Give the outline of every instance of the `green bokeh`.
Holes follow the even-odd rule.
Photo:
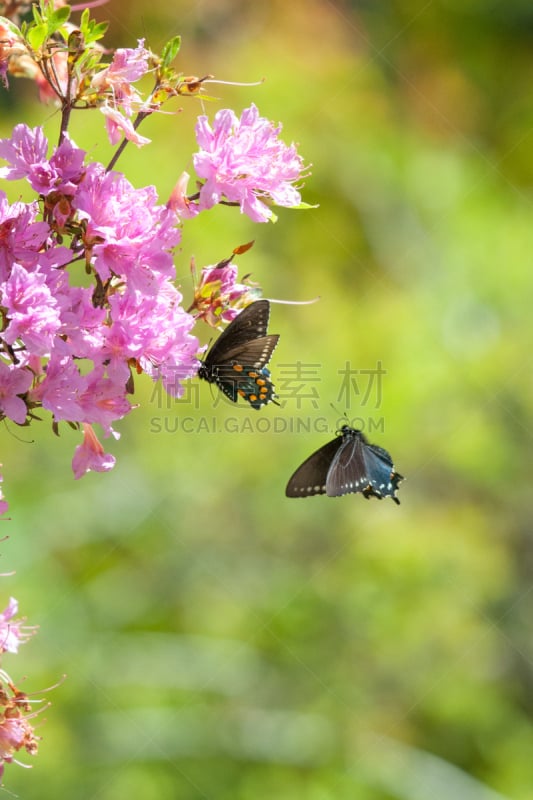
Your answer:
[[[532,194],[533,176],[533,11],[526,1],[356,2],[135,2],[98,8],[98,19],[110,19],[113,46],[133,46],[142,35],[155,51],[177,32],[183,35],[182,72],[240,81],[267,80],[260,87],[211,86],[219,101],[206,110],[257,104],[313,166],[302,193],[315,211],[280,211],[277,225],[255,226],[233,209],[217,208],[186,225],[176,270],[185,295],[191,297],[190,260],[211,265],[254,237],[256,246],[238,260],[242,273],[251,272],[269,298],[321,300],[310,306],[272,305],[271,330],[282,335],[270,366],[279,388],[287,364],[313,365],[318,397],[255,411],[217,401],[207,384],[192,387],[197,404],[166,402],[142,376],[135,381],[140,407],[117,426],[122,438],[109,446],[118,459],[114,472],[73,481],[69,463],[79,435],[64,427],[58,440],[46,423],[27,429],[5,426],[3,436],[4,489],[12,517],[2,546],[5,595],[14,594],[40,634],[2,664],[30,692],[67,679],[49,695],[53,705],[38,718],[43,741],[32,772],[8,766],[4,785],[22,798],[271,800],[449,800],[530,800],[533,783],[533,695],[531,489]],[[400,489],[401,507],[356,496],[287,500],[283,488],[294,467],[329,438],[338,416],[329,404],[366,424],[371,439],[390,450],[406,481]],[[153,117],[141,130],[154,144],[127,150],[119,165],[136,186],[154,182],[164,203],[182,170],[191,170],[197,100],[183,99],[183,112]],[[12,81],[12,95],[2,94],[0,133],[7,137],[14,123],[43,124],[51,141],[57,137],[58,115],[34,103],[34,87]],[[356,369],[384,368],[381,403],[339,393],[346,362]],[[87,112],[73,118],[72,137],[96,160],[110,158],[100,114]],[[297,421],[311,420],[309,433],[295,431]]]

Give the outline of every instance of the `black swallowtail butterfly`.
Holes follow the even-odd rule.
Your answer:
[[[339,431],[337,438],[322,447],[307,458],[291,477],[286,488],[286,497],[304,497],[320,494],[335,496],[361,492],[367,499],[374,496],[380,499],[389,495],[398,505],[400,500],[395,495],[403,476],[395,471],[391,456],[385,449],[369,443],[361,431],[344,424]]]
[[[270,378],[270,371],[266,367],[277,344],[280,335],[267,333],[270,309],[269,300],[262,299],[249,304],[225,329],[208,352],[198,371],[198,376],[211,383],[215,383],[230,400],[236,402],[239,396],[248,401],[253,408],[257,409],[271,401],[276,404],[274,387]]]

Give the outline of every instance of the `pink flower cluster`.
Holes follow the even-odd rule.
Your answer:
[[[42,199],[45,219],[39,219],[38,203],[10,203],[0,191],[0,303],[2,351],[0,362],[0,412],[20,425],[30,418],[33,409],[40,406],[52,412],[54,420],[84,424],[84,444],[76,455],[75,473],[78,478],[88,469],[110,470],[115,460],[100,451],[87,427],[99,422],[106,436],[113,433],[113,423],[132,410],[128,398],[132,368],[148,373],[154,380],[161,379],[167,391],[177,397],[182,393],[181,381],[197,373],[198,339],[190,333],[196,319],[182,307],[182,296],[173,283],[175,275],[172,252],[182,236],[174,210],[158,204],[154,186],[136,190],[120,173],[108,172],[98,163],[85,164],[85,154],[67,138],[48,156],[48,143],[41,129],[17,125],[10,139],[0,140],[0,155],[9,165],[0,169],[0,177],[11,179],[25,178]],[[93,277],[93,285],[87,285],[86,271]],[[70,238],[69,246],[59,243]]]
[[[31,755],[36,754],[38,746],[38,739],[30,722],[39,712],[33,710],[27,695],[16,688],[8,674],[0,668],[0,779],[2,778],[5,764],[15,761],[14,754],[22,749]],[[18,610],[18,603],[14,598],[10,598],[8,606],[0,615],[0,654],[6,653],[17,653],[19,645],[27,641],[35,632],[35,628],[30,627],[23,624],[24,620],[13,619]]]
[[[212,327],[217,327],[222,322],[231,322],[240,312],[244,307],[260,297],[261,293],[259,288],[249,283],[246,276],[241,284],[237,282],[238,272],[237,266],[231,263],[233,256],[213,266],[204,267],[201,272],[201,277],[195,289],[193,304],[189,310]]]
[[[247,251],[251,244],[238,247],[230,258],[203,269],[188,311],[175,281],[174,252],[181,243],[183,223],[218,204],[237,206],[255,222],[275,220],[271,205],[298,206],[302,203],[296,185],[305,170],[294,145],[288,146],[279,139],[280,127],[261,117],[254,104],[238,117],[229,109],[218,111],[211,126],[205,116],[199,117],[196,132],[199,149],[193,158],[198,178],[194,194],[186,196],[188,175],[183,173],[165,206],[159,203],[154,186],[135,188],[114,166],[129,141],[141,147],[151,141],[137,132],[141,122],[171,98],[200,94],[205,78],[186,78],[171,65],[179,50],[179,36],[173,36],[157,57],[139,40],[136,48],[111,51],[100,43],[107,25],[90,19],[89,8],[101,0],[71,7],[63,0],[37,4],[16,0],[0,16],[0,81],[7,89],[9,77],[28,77],[36,83],[41,100],[55,102],[59,110],[59,145],[51,148],[42,129],[17,124],[10,138],[0,139],[0,179],[26,181],[34,194],[33,202],[11,202],[0,189],[0,418],[25,426],[42,417],[42,409],[50,412],[55,433],[62,421],[80,432],[71,467],[77,479],[90,470],[108,471],[116,460],[101,444],[92,426],[100,424],[105,437],[118,436],[113,425],[131,411],[135,377],[143,372],[175,398],[183,394],[183,382],[198,374],[200,345],[192,330],[198,318],[213,326],[230,321],[261,292],[244,279],[239,283],[233,256]],[[16,688],[6,672],[0,668],[0,783],[5,767],[21,749],[36,754],[37,738],[29,721],[35,715],[27,695]],[[78,109],[99,109],[104,116],[108,138],[117,148],[108,168],[92,160],[67,135],[72,113]],[[15,618],[18,603],[12,598],[0,617],[0,653],[15,653],[34,631]],[[153,75],[152,88],[146,99],[133,84],[149,72]],[[0,477],[0,517],[7,511]],[[77,25],[69,21],[71,11],[82,11]],[[33,20],[19,21],[33,4]]]
[[[304,168],[302,159],[297,153],[295,145],[286,146],[279,137],[281,127],[260,116],[257,108],[253,103],[250,108],[244,110],[239,119],[231,109],[218,110],[211,127],[206,116],[199,117],[196,129],[197,140],[201,149],[193,158],[196,173],[206,181],[200,189],[199,210],[207,209],[223,201],[238,204],[241,210],[256,222],[266,222],[274,216],[267,202],[286,207],[299,206],[302,197],[293,184],[303,176]]]
[[[41,201],[11,204],[0,190],[0,415],[22,425],[31,421],[33,410],[40,407],[52,412],[54,423],[66,421],[83,427],[83,443],[77,448],[73,464],[76,478],[91,470],[111,470],[115,459],[103,450],[91,426],[99,422],[106,436],[116,435],[112,424],[129,413],[133,370],[147,373],[154,381],[161,380],[166,391],[177,398],[183,393],[182,381],[197,374],[199,345],[191,330],[198,316],[213,325],[230,320],[259,293],[247,284],[237,282],[237,268],[228,260],[204,269],[189,313],[182,307],[182,295],[173,283],[175,273],[172,252],[181,240],[180,219],[191,217],[220,201],[238,204],[254,221],[266,221],[272,213],[264,199],[284,205],[298,204],[301,199],[291,182],[303,172],[300,157],[277,138],[279,130],[260,117],[254,105],[238,119],[230,110],[219,111],[211,129],[205,117],[199,119],[197,133],[201,151],[194,157],[199,176],[204,178],[198,197],[184,198],[183,177],[178,183],[179,190],[166,206],[159,205],[153,185],[136,190],[121,173],[107,171],[99,162],[86,163],[86,154],[66,136],[49,156],[49,144],[42,130],[17,124],[10,139],[0,140],[0,155],[8,164],[0,169],[0,178],[11,180],[26,179]],[[124,55],[125,81],[132,66]]]
[[[100,111],[106,116],[106,127],[109,139],[112,144],[117,144],[122,136],[139,146],[150,143],[150,139],[142,136],[136,131],[131,121],[134,111],[139,111],[142,107],[142,99],[140,94],[132,85],[148,71],[151,53],[144,48],[144,40],[139,40],[137,49],[126,48],[116,49],[111,64],[99,72],[92,78],[91,86],[101,95],[106,95],[106,100],[100,106]]]
[[[198,119],[197,136],[201,149],[193,160],[201,178],[199,195],[185,197],[186,176],[181,178],[168,204],[160,205],[153,185],[137,189],[120,173],[107,170],[97,162],[87,163],[85,152],[74,145],[67,133],[52,153],[42,129],[17,124],[10,139],[0,140],[0,155],[8,164],[0,169],[0,178],[27,181],[40,201],[11,203],[0,190],[0,415],[21,425],[30,423],[35,408],[50,410],[55,424],[65,420],[83,429],[83,442],[77,447],[73,463],[76,478],[91,470],[106,471],[114,467],[114,457],[104,451],[91,426],[100,423],[106,436],[115,435],[113,423],[129,413],[134,372],[145,372],[175,397],[182,396],[182,381],[197,374],[199,343],[191,331],[197,317],[213,325],[230,320],[259,293],[247,284],[237,282],[237,268],[228,260],[204,269],[189,313],[183,307],[181,294],[174,284],[175,272],[172,251],[181,242],[181,222],[220,202],[236,204],[255,221],[267,221],[273,214],[264,201],[297,206],[301,197],[292,184],[302,173],[303,165],[293,146],[288,147],[279,140],[278,131],[251,106],[237,119],[231,110],[219,111],[211,129],[205,117]],[[120,101],[125,104],[127,82],[144,69],[144,52],[141,42],[137,51],[126,51],[99,77],[102,86],[113,78],[124,83]]]
[[[24,620],[20,620],[13,619],[18,612],[18,602],[11,596],[7,607],[0,614],[0,653],[8,652],[16,654],[18,651],[19,644],[24,643],[34,634],[35,628],[24,625]]]

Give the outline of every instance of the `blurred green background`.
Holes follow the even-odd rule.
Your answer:
[[[260,87],[211,86],[218,100],[206,108],[258,106],[313,165],[303,199],[320,207],[307,212],[280,210],[277,225],[256,226],[233,209],[217,208],[186,225],[176,270],[187,301],[191,293],[189,261],[211,265],[254,237],[256,246],[237,262],[262,285],[265,297],[300,300],[321,296],[312,306],[273,305],[270,329],[282,336],[270,366],[280,391],[298,362],[312,371],[304,397],[256,411],[219,402],[207,384],[192,386],[190,399],[177,404],[159,399],[148,380],[136,380],[140,408],[117,426],[123,437],[109,446],[118,459],[114,472],[73,481],[69,462],[79,437],[65,427],[58,441],[47,424],[3,430],[4,488],[11,514],[2,548],[4,596],[15,595],[39,635],[2,665],[25,690],[38,692],[68,674],[37,726],[43,740],[32,772],[8,766],[4,785],[24,800],[70,797],[75,799],[358,800],[525,800],[533,797],[533,551],[531,535],[531,380],[533,208],[533,6],[525,0],[408,0],[361,2],[207,0],[203,2],[133,0],[96,9],[97,18],[111,20],[109,46],[132,46],[142,36],[156,52],[172,34],[184,36],[178,65],[186,73],[237,81],[267,80]],[[356,497],[285,499],[285,481],[303,459],[332,436],[338,414],[360,418],[371,440],[389,449],[406,481],[400,489],[401,506]],[[118,165],[136,186],[154,182],[164,203],[182,170],[191,171],[197,101],[184,99],[182,113],[150,119],[141,130],[154,144],[139,151],[132,146]],[[37,104],[32,84],[12,81],[12,93],[2,93],[1,136],[8,136],[14,123],[43,124],[52,142],[57,138],[58,114]],[[97,111],[75,116],[71,135],[95,159],[106,161],[111,152]],[[339,391],[347,361],[353,370],[384,369],[380,404],[373,389],[364,402],[364,373],[348,398]],[[297,420],[309,420],[309,432],[289,428]]]

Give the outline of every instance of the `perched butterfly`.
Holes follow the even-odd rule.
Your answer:
[[[384,449],[376,445],[369,444],[362,432],[344,424],[339,431],[337,438],[322,447],[307,458],[291,477],[286,488],[286,497],[305,497],[318,494],[334,496],[360,492],[367,498],[374,496],[380,499],[389,495],[398,505],[400,500],[395,495],[403,476],[396,472],[390,454]]]
[[[274,389],[267,365],[279,339],[278,334],[267,334],[270,308],[268,300],[263,299],[251,303],[236,317],[222,333],[210,349],[198,372],[199,377],[211,383],[215,383],[230,400],[236,402],[239,396],[248,401],[253,408],[257,409],[271,401],[276,403]]]

